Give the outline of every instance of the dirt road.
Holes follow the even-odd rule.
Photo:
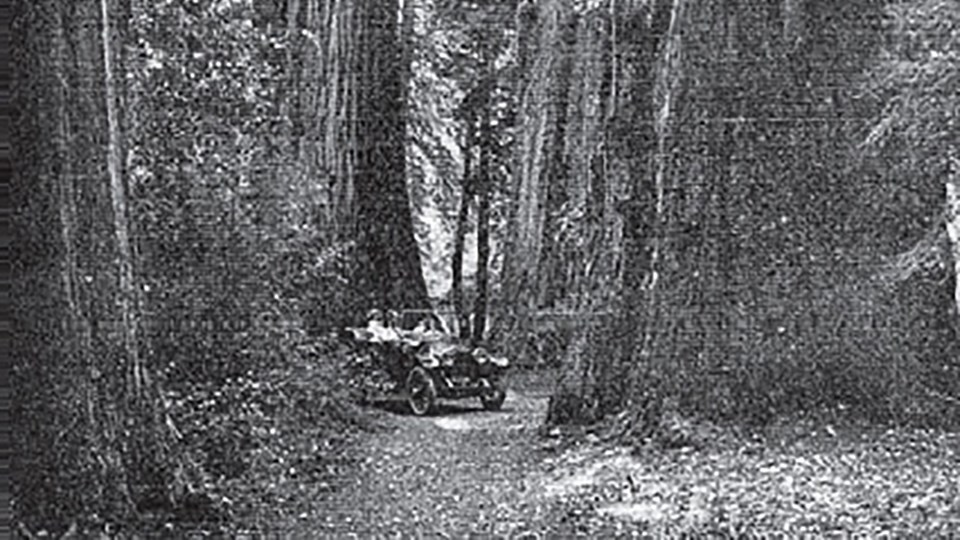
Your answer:
[[[535,433],[548,402],[544,395],[511,391],[501,412],[486,412],[471,400],[443,404],[437,414],[429,417],[417,417],[400,413],[385,415],[387,428],[371,434],[356,448],[355,463],[356,475],[339,488],[323,506],[321,517],[314,532],[340,537],[426,536],[430,537],[499,536],[515,537],[538,527],[547,509],[539,506],[533,471],[537,469],[544,450]]]
[[[785,435],[770,432],[762,445],[743,440],[702,449],[648,450],[640,452],[599,442],[590,436],[553,438],[537,436],[547,403],[546,392],[512,390],[501,412],[485,412],[473,401],[446,403],[436,415],[424,418],[398,412],[382,412],[383,429],[363,434],[353,447],[350,466],[337,487],[290,531],[297,536],[344,538],[459,538],[674,537],[686,535],[739,536],[746,532],[787,536],[832,535],[953,536],[960,525],[960,488],[957,483],[959,434],[917,430],[840,429],[814,422],[791,422]]]

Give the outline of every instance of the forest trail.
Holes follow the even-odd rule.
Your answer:
[[[535,474],[544,451],[544,442],[536,435],[547,406],[546,393],[511,389],[501,412],[487,412],[471,400],[444,402],[434,416],[414,417],[397,408],[397,413],[386,415],[386,428],[366,435],[354,448],[354,476],[346,479],[321,507],[316,522],[303,524],[302,531],[340,537],[346,536],[371,537],[397,536],[462,537],[468,534],[515,537],[544,522],[546,507],[542,506]]]
[[[796,420],[767,429],[763,441],[745,438],[716,443],[707,449],[644,450],[603,443],[585,432],[578,436],[544,436],[540,429],[549,393],[522,389],[511,390],[501,412],[487,412],[470,400],[443,403],[435,416],[415,417],[396,407],[381,415],[381,428],[361,434],[350,449],[348,471],[313,512],[288,525],[297,536],[348,538],[421,537],[440,538],[493,537],[503,538],[604,537],[673,537],[688,534],[739,536],[745,533],[801,535],[910,535],[919,531],[930,537],[952,536],[960,526],[960,489],[955,480],[960,464],[960,434],[925,430],[821,425],[817,422]]]

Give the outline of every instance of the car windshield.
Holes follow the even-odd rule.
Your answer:
[[[400,321],[401,328],[408,330],[429,331],[445,334],[451,334],[450,330],[450,326],[444,318],[436,312],[432,310],[406,310],[401,314]]]

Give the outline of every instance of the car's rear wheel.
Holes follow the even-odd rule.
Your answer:
[[[437,392],[435,384],[432,377],[423,367],[418,366],[412,369],[407,379],[407,385],[408,403],[412,412],[416,415],[421,416],[431,413],[435,407],[437,396]]]
[[[506,392],[501,388],[495,384],[486,381],[486,388],[480,396],[481,402],[484,409],[490,411],[500,410],[506,398]]]

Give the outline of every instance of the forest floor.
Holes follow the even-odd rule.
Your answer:
[[[725,436],[701,449],[652,447],[629,448],[605,442],[592,433],[544,433],[541,427],[550,389],[535,385],[514,386],[501,412],[486,412],[470,401],[444,403],[437,415],[422,418],[406,414],[400,406],[375,410],[377,427],[354,438],[345,456],[349,464],[329,492],[280,532],[335,537],[479,537],[534,538],[584,536],[601,537],[770,534],[947,536],[960,530],[960,434],[904,429],[893,430],[792,419],[749,435]]]

